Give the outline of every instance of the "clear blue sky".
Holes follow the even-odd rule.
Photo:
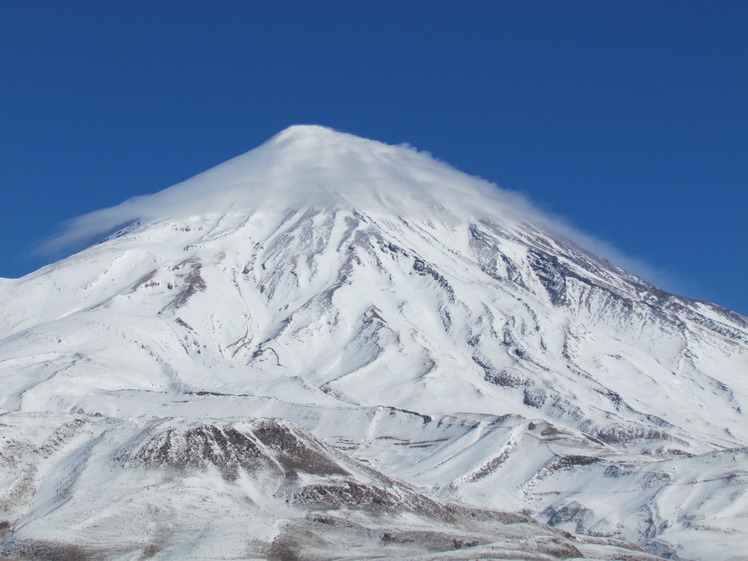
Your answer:
[[[664,272],[666,288],[748,313],[748,1],[597,2],[403,1],[68,1],[0,0],[0,184],[2,196],[0,277],[18,277],[44,264],[49,257],[29,257],[33,245],[53,233],[64,220],[142,194],[155,192],[250,149],[292,123],[316,123],[390,143],[409,142],[460,169],[529,195],[538,205]]]

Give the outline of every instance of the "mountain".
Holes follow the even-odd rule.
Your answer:
[[[583,238],[533,209],[523,200],[405,146],[390,146],[313,125],[287,129],[256,149],[171,188],[78,218],[56,241],[61,246],[115,232],[81,252],[20,279],[0,281],[1,452],[0,555],[47,559],[370,559],[555,559],[559,558],[739,560],[748,547],[748,422],[748,319],[714,305],[668,294],[585,249]]]

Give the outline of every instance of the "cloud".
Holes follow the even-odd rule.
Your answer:
[[[501,189],[492,183],[463,173],[407,145],[392,146],[317,126],[294,126],[280,133],[259,147],[185,181],[154,194],[132,198],[116,206],[89,213],[66,222],[60,233],[40,246],[40,251],[47,254],[76,251],[127,225],[205,215],[220,216],[231,212],[249,215],[259,210],[276,212],[313,206],[349,205],[407,216],[429,217],[435,214],[446,220],[464,213],[508,224],[531,223],[542,229],[560,233],[596,254],[641,277],[671,285],[662,272],[617,250],[610,244],[581,232],[559,217],[541,211],[521,194]]]

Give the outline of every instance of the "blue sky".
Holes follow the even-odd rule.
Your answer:
[[[539,206],[651,266],[666,289],[748,313],[748,2],[613,2],[387,1],[70,1],[0,0],[0,182],[2,196],[0,276],[17,278],[52,259],[31,253],[35,244],[52,235],[66,219],[167,187],[251,148],[293,123],[315,123],[390,143],[407,142],[464,171],[526,194]]]

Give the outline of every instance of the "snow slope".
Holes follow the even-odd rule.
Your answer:
[[[253,471],[224,450],[222,461],[188,460],[181,477],[161,480],[175,466],[158,462],[156,481],[149,484],[129,462],[113,462],[148,434],[158,441],[165,427],[251,427],[261,418],[285,419],[328,451],[375,472],[383,489],[404,485],[431,501],[459,501],[484,509],[521,511],[565,531],[599,537],[587,554],[605,559],[608,537],[634,542],[658,555],[697,559],[739,560],[748,549],[747,496],[748,319],[713,305],[667,294],[583,248],[574,233],[532,209],[525,201],[407,147],[389,146],[316,126],[290,127],[260,147],[169,189],[79,218],[55,242],[59,247],[122,227],[105,241],[20,279],[0,282],[0,365],[2,417],[7,434],[4,472],[10,490],[1,498],[7,534],[1,552],[35,554],[58,541],[85,506],[107,515],[76,528],[74,545],[91,548],[102,541],[121,544],[107,555],[132,558],[133,537],[164,533],[143,525],[114,540],[122,519],[176,495],[189,498],[156,517],[174,529],[174,544],[140,544],[141,555],[167,559],[207,558],[219,539],[230,559],[248,555],[239,527],[256,526],[254,555],[270,556],[280,520],[300,521],[257,484],[286,487],[285,476],[251,477]],[[174,547],[199,523],[183,513],[211,493],[223,498],[211,507],[233,513],[192,540],[189,553]],[[61,456],[44,451],[59,430],[72,432]],[[368,543],[361,531],[346,529],[340,543]],[[364,511],[366,536],[380,535],[381,524]],[[474,547],[487,547],[490,531],[484,528]],[[371,556],[382,545],[377,537],[360,556]],[[537,535],[566,536],[534,524]],[[426,554],[415,546],[396,555]],[[80,422],[85,429],[64,428]]]

